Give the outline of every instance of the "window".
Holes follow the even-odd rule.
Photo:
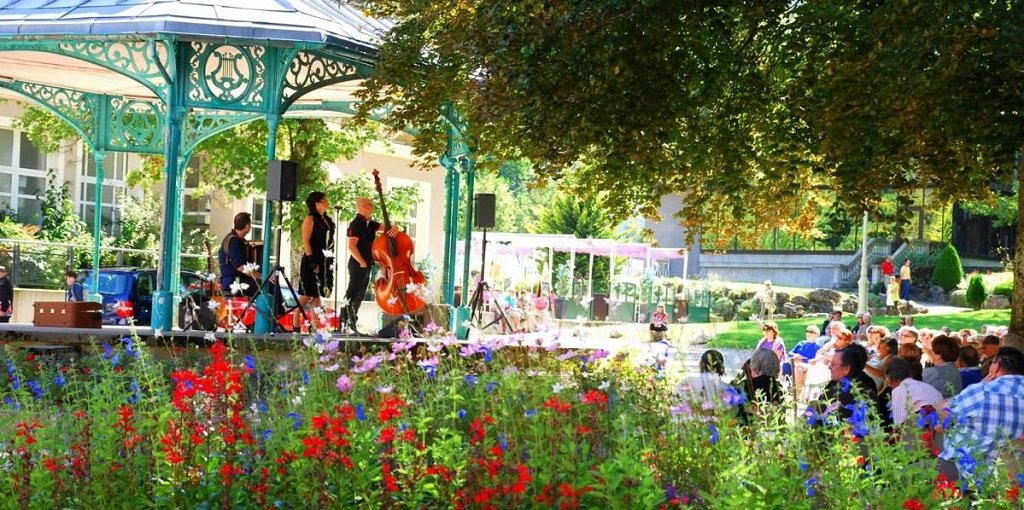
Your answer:
[[[38,224],[42,223],[41,200],[45,192],[46,178],[45,172],[46,162],[46,155],[33,145],[24,133],[8,129],[0,129],[0,214],[14,215],[21,222]]]
[[[253,198],[252,203],[250,208],[252,221],[252,231],[249,237],[249,239],[258,241],[263,239],[264,216],[266,204],[266,198]]]
[[[212,202],[209,196],[196,194],[196,188],[200,182],[200,158],[193,157],[186,166],[183,212],[183,220],[186,224],[188,229],[204,229],[209,230],[210,224],[210,214]]]
[[[401,226],[413,241],[417,245],[427,246],[429,233],[428,223],[429,219],[429,198],[431,194],[431,185],[425,182],[396,178],[388,178],[387,183],[388,190],[404,187],[418,187],[420,202],[413,205],[410,209],[409,213]],[[417,250],[420,257],[427,256],[425,251]]]
[[[116,236],[120,228],[120,218],[118,208],[118,195],[122,194],[127,191],[127,185],[125,181],[128,163],[128,153],[108,152],[104,160],[104,176],[101,203],[101,226],[104,231]],[[94,227],[96,192],[96,165],[94,156],[91,150],[83,144],[82,149],[84,154],[78,187],[78,207],[83,220],[91,231]]]

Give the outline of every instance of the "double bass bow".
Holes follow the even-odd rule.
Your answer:
[[[414,248],[413,240],[404,232],[398,232],[393,237],[387,234],[379,236],[372,244],[372,257],[381,265],[381,275],[375,283],[375,294],[377,303],[384,312],[391,315],[414,313],[427,305],[421,294],[409,291],[410,285],[423,286],[426,280],[423,274],[415,269],[412,263]],[[386,205],[378,170],[374,169],[373,173],[383,218],[384,232],[390,231],[392,227]]]

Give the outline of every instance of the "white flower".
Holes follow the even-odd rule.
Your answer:
[[[213,300],[212,300],[208,302],[208,308],[212,311],[216,311],[216,310],[220,305],[219,301]]]
[[[462,323],[462,326],[468,329],[472,329],[473,327],[473,325],[471,321],[467,320]]]
[[[252,263],[248,263],[243,266],[243,272],[250,273],[252,273],[259,272],[260,268],[259,264]]]
[[[555,383],[552,387],[552,392],[556,394],[560,393],[564,388],[564,386],[559,383]]]
[[[393,390],[393,386],[387,385],[387,386],[376,387],[377,392],[383,394],[391,393]]]
[[[334,364],[323,368],[325,369],[323,370],[329,372],[334,372],[338,370],[339,369],[339,365],[338,364]]]
[[[208,332],[204,335],[204,339],[207,341],[212,342],[216,341],[216,337],[215,333],[211,331],[212,332]]]
[[[327,259],[331,259],[335,257],[335,255],[333,251],[332,250],[324,249],[323,252],[325,258]]]
[[[249,288],[249,284],[236,281],[229,286],[229,290],[234,294],[240,294]]]
[[[208,273],[210,274],[206,275],[206,280],[211,282],[216,280],[217,276],[213,273]]]
[[[608,380],[604,380],[597,388],[603,391],[607,391],[608,390],[610,386],[610,382]]]

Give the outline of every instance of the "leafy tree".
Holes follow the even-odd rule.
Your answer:
[[[985,286],[981,274],[976,274],[971,277],[965,296],[967,305],[976,310],[980,309],[984,304],[988,297],[988,291]]]
[[[956,249],[952,244],[947,244],[945,248],[938,254],[932,274],[932,282],[940,286],[947,292],[954,290],[960,283],[963,280],[964,274],[960,258]]]
[[[39,235],[41,239],[58,243],[66,243],[71,242],[84,232],[88,235],[86,224],[79,218],[71,197],[69,181],[58,184],[58,173],[54,168],[47,171],[46,188],[41,204],[42,220]]]
[[[678,218],[691,237],[713,230],[750,236],[772,225],[807,228],[809,190],[822,186],[837,190],[851,217],[876,210],[883,190],[901,194],[932,185],[939,200],[988,196],[990,182],[1010,183],[1024,138],[1024,98],[1019,85],[1019,55],[1024,53],[1024,4],[1008,0],[939,0],[923,8],[919,3],[830,0],[818,2],[630,2],[530,0],[508,3],[467,0],[456,4],[402,0],[364,0],[370,12],[396,21],[382,46],[377,75],[366,83],[366,109],[393,103],[390,117],[395,126],[419,125],[418,154],[435,155],[444,150],[446,122],[437,118],[449,103],[468,121],[470,143],[495,161],[525,156],[553,180],[583,161],[575,191],[592,196],[607,192],[609,212],[620,217],[638,212],[653,218],[662,195],[680,192],[686,199]],[[1015,308],[1010,329],[1024,334],[1024,236],[1019,236],[1015,256]],[[1017,215],[1018,231],[1024,231],[1024,217]]]
[[[41,108],[24,103],[20,103],[24,108],[22,114],[14,120],[13,125],[16,129],[24,131],[28,139],[38,148],[42,151],[48,153],[58,152],[63,144],[72,143],[78,139],[79,135],[70,125],[58,117]]]

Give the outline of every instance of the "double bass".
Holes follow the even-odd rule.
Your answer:
[[[375,186],[380,202],[385,234],[378,237],[372,244],[372,257],[381,265],[381,275],[375,283],[376,300],[383,312],[392,315],[415,313],[427,304],[421,295],[409,291],[410,284],[421,286],[425,285],[426,280],[423,274],[415,269],[412,263],[414,248],[413,240],[404,232],[399,232],[393,237],[386,234],[392,227],[387,210],[378,169],[374,169]]]

